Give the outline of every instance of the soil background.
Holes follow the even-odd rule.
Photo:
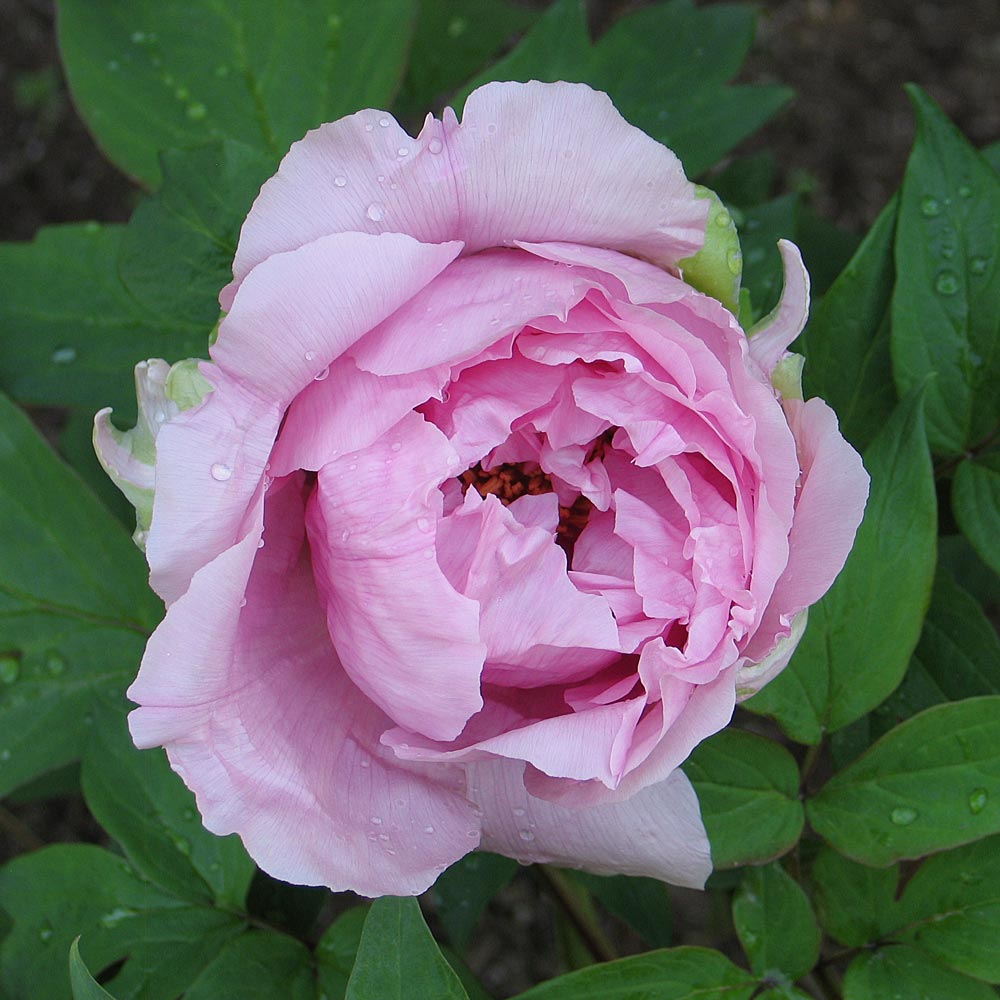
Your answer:
[[[740,78],[744,82],[779,82],[795,88],[798,97],[739,151],[772,150],[779,165],[781,189],[806,190],[818,212],[852,230],[863,232],[899,183],[913,136],[912,114],[901,85],[909,80],[921,84],[977,146],[1000,140],[1000,0],[762,0],[757,40]],[[74,111],[58,62],[51,0],[0,0],[0,240],[27,240],[44,224],[83,220],[124,221],[139,197],[134,184],[104,160]],[[551,896],[528,871],[497,898],[468,958],[496,996],[509,996],[560,971]],[[1,811],[0,857],[61,840],[98,840],[102,837],[78,797]],[[715,895],[675,895],[677,943],[718,943],[727,918]],[[593,5],[595,23],[602,24],[635,4],[601,0]],[[620,935],[616,943],[626,951],[641,945]]]

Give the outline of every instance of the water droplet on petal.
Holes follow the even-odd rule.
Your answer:
[[[349,540],[351,532],[346,529],[341,532],[341,539],[344,543]]]
[[[316,356],[315,352],[310,350],[304,353],[304,358],[307,362],[314,360]]]
[[[323,381],[328,378],[330,370],[329,366],[326,366],[319,372],[314,376],[314,381]]]
[[[918,812],[913,808],[904,806],[893,809],[890,815],[890,819],[893,824],[899,826],[905,826],[910,824],[916,820],[918,816]]]
[[[213,479],[220,482],[224,482],[231,478],[232,470],[228,465],[221,463],[216,463],[211,466],[210,472]]]
[[[535,835],[530,830],[524,829],[519,831],[519,836],[522,841],[526,842],[530,842],[535,839]]]
[[[938,216],[941,211],[941,204],[937,199],[931,196],[925,196],[920,203],[920,210],[922,215],[927,218],[932,218]]]
[[[383,821],[381,817],[372,815],[370,818],[371,823],[375,825],[381,825]]]
[[[416,519],[416,524],[419,530],[425,532],[430,529],[430,523],[426,517],[420,517]]]
[[[974,814],[980,814],[988,803],[988,793],[986,789],[981,787],[975,789],[970,793],[968,802],[970,811]]]
[[[366,123],[364,126],[365,132],[369,132],[373,131],[373,125],[370,123]]]
[[[408,156],[410,151],[408,147],[401,146],[397,150],[397,154],[400,158]]]
[[[436,155],[440,154],[444,146],[440,140],[435,138],[430,141],[428,145],[428,149],[431,154]]]
[[[333,182],[336,187],[342,188],[347,185],[347,180],[346,176],[342,175],[338,175],[334,177]]]
[[[435,828],[433,825],[429,825],[424,828],[424,833],[429,835],[435,833]]]
[[[247,598],[243,597],[240,602],[239,606],[242,608],[246,606],[247,604]]]
[[[378,120],[379,127],[388,128],[391,123],[391,119],[387,117],[383,117]]]
[[[958,277],[956,273],[950,270],[943,270],[938,275],[935,281],[935,289],[940,295],[949,296],[956,294],[959,289],[960,285]]]
[[[265,544],[265,542],[263,538],[262,538],[258,540],[257,546],[258,550],[263,548]]]
[[[368,206],[366,213],[367,217],[372,221],[380,221],[383,219],[384,213],[382,206],[376,203],[373,203]]]

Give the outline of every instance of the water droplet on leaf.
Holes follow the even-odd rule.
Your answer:
[[[931,196],[926,196],[921,200],[920,209],[922,215],[927,218],[932,218],[938,216],[941,211],[941,204],[937,199]]]
[[[54,650],[47,653],[45,659],[45,665],[48,672],[54,676],[62,674],[66,667],[66,660],[59,652]]]
[[[938,275],[935,281],[935,290],[940,294],[946,296],[954,295],[959,289],[960,285],[958,277],[953,271],[947,270],[943,270]]]
[[[890,819],[893,824],[899,826],[905,826],[910,824],[916,820],[918,816],[918,812],[914,809],[910,807],[898,807],[893,809],[890,815]]]
[[[75,361],[77,357],[77,352],[75,348],[67,346],[55,348],[51,356],[52,362],[56,364],[69,364]]]
[[[18,679],[20,668],[19,659],[12,655],[6,654],[0,657],[0,683],[7,684],[13,684]]]
[[[970,811],[974,814],[980,814],[988,803],[988,793],[986,789],[981,787],[975,789],[970,793],[968,802]]]

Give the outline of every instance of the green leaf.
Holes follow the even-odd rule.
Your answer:
[[[851,947],[860,947],[879,940],[896,925],[892,922],[895,894],[899,876],[899,867],[873,868],[857,864],[825,847],[820,850],[813,864],[811,874],[817,915],[823,928],[839,943]]]
[[[720,159],[742,139],[760,127],[788,101],[792,92],[779,86],[726,86],[726,82],[736,75],[753,40],[755,15],[748,7],[733,5],[695,7],[690,0],[677,0],[640,9],[619,19],[595,44],[588,37],[584,5],[578,0],[555,0],[521,43],[507,56],[462,89],[461,100],[475,87],[493,80],[581,81],[609,93],[618,109],[629,121],[672,149],[680,157],[689,176],[697,176]]]
[[[500,0],[424,0],[420,5],[412,42],[408,69],[395,104],[396,113],[416,120],[439,106],[437,102],[479,71],[488,60],[498,54],[506,43],[537,20],[539,11]]]
[[[939,998],[950,1000],[995,1000],[996,994],[985,984],[948,970],[914,948],[903,946],[892,946],[858,956],[848,969],[844,979],[844,1000],[885,1000],[890,997]]]
[[[918,639],[931,588],[936,557],[937,514],[933,474],[925,436],[920,394],[903,401],[864,453],[864,462],[872,477],[871,492],[861,527],[844,569],[826,595],[810,609],[809,624],[788,668],[744,705],[751,710],[774,717],[791,738],[804,743],[817,744],[824,734],[849,724],[880,703],[900,683]]]
[[[939,565],[931,601],[918,644],[903,682],[897,690],[871,714],[871,736],[877,737],[918,712],[933,705],[986,694],[1000,694],[1000,637],[977,600],[956,583],[950,572]]]
[[[630,926],[652,947],[668,947],[672,942],[672,913],[669,893],[665,884],[658,880],[646,877],[600,876],[580,871],[567,872],[572,880],[585,887],[604,908]]]
[[[369,908],[368,906],[355,906],[340,915],[325,932],[316,947],[317,981],[319,992],[329,1000],[344,1000],[351,972],[354,966]]]
[[[804,822],[803,808],[799,800],[799,772],[794,760],[785,748],[770,740],[730,727],[700,744],[682,766],[696,791],[710,842],[714,867],[718,869],[766,861],[781,855],[798,841]]]
[[[943,968],[932,959],[905,945],[897,945],[859,955],[851,964],[844,978],[844,1000],[884,1000],[888,997],[939,997],[949,1000],[996,1000],[996,995],[986,984]]]
[[[69,958],[69,971],[73,1000],[116,1000],[97,983],[90,974],[80,955],[78,945],[79,937],[71,943]]]
[[[163,750],[136,750],[120,715],[100,719],[83,762],[83,790],[92,814],[118,843],[141,875],[181,898],[205,904],[215,901],[234,908],[242,907],[255,867],[236,835],[220,839],[202,827],[192,795],[169,766]]]
[[[807,397],[817,395],[826,400],[839,416],[841,433],[858,448],[864,448],[889,417],[896,403],[889,347],[889,305],[895,276],[893,246],[897,210],[895,198],[881,213],[843,271],[813,310],[800,342],[807,359],[802,378]]]
[[[820,933],[808,899],[800,886],[777,862],[763,867],[748,869],[733,900],[732,912],[737,934],[754,972],[763,977],[781,973],[791,980],[796,980],[811,970],[819,957]]]
[[[1000,983],[1000,952],[995,945],[1000,937],[1000,875],[996,863],[1000,842],[1000,837],[993,837],[926,860],[907,885],[897,908],[895,938],[911,943],[949,967],[992,983]]]
[[[432,895],[439,917],[452,944],[461,952],[468,945],[480,917],[490,899],[512,879],[518,868],[517,861],[490,853],[477,851],[464,856],[439,876],[432,890]]]
[[[196,145],[219,138],[233,138],[266,153],[274,161],[310,129],[365,107],[387,107],[398,84],[415,12],[414,0],[335,0],[321,4],[306,0],[279,0],[265,4],[244,0],[213,0],[193,6],[184,0],[60,0],[58,26],[60,48],[73,99],[102,149],[123,171],[155,187],[161,177],[156,153],[165,148]]]
[[[347,987],[346,1000],[408,1000],[414,996],[439,998],[443,1000],[467,1000],[468,996],[455,973],[442,955],[425,924],[416,900],[411,898],[383,897],[373,903],[366,919],[356,962]]]
[[[229,942],[187,990],[183,1000],[276,1000],[314,1000],[317,996],[311,957],[305,946],[291,937],[268,930],[253,930]]]
[[[934,451],[956,456],[994,430],[1000,420],[1000,238],[995,221],[1000,217],[1000,179],[989,163],[974,149],[923,91],[912,85],[907,88],[917,116],[917,138],[904,175],[896,240],[896,286],[893,294],[891,347],[897,386],[902,396],[933,376],[927,391],[927,434]]]
[[[757,979],[733,964],[721,953],[707,948],[681,947],[674,949],[656,951],[590,967],[547,981],[519,995],[516,1000],[696,1000],[749,1000],[757,986]]]
[[[955,518],[964,534],[982,560],[996,572],[1000,574],[1000,454],[995,452],[977,459],[965,459],[959,464],[953,483],[952,505]]]
[[[1000,831],[1000,696],[986,696],[932,707],[892,730],[849,767],[833,777],[807,805],[807,815],[816,832],[838,851],[864,864],[883,866],[900,859],[914,858],[969,842]]]
[[[142,307],[124,285],[118,271],[118,255],[124,227],[91,223],[43,228],[31,244],[0,244],[0,344],[0,387],[24,403],[79,406],[93,411],[104,405],[112,405],[124,421],[134,417],[136,405],[132,374],[137,359],[162,357],[173,360],[205,353],[208,328],[191,326],[175,318],[172,308],[160,314]],[[173,295],[183,297],[183,287],[172,290]]]
[[[56,845],[15,858],[0,871],[0,898],[13,926],[0,943],[0,995],[65,1000],[70,994],[69,971],[64,957],[74,939],[82,933],[83,953],[88,967],[98,973],[127,956],[127,962],[108,987],[119,1000],[149,996],[148,985],[156,982],[157,997],[172,997],[181,994],[228,940],[243,929],[242,919],[225,911],[191,906],[137,877],[127,862],[93,845]]]
[[[141,306],[158,315],[173,316],[188,326],[209,332],[219,318],[218,293],[232,278],[231,268],[242,224],[262,184],[274,172],[275,162],[255,148],[230,140],[191,150],[167,150],[162,156],[163,186],[157,194],[144,200],[136,209],[124,232],[119,254],[119,269],[123,282]]]
[[[162,612],[147,587],[145,563],[120,523],[114,521],[72,473],[56,458],[23,414],[0,396],[0,524],[4,525],[0,550],[0,794],[80,757],[88,739],[99,700],[108,698],[124,709],[123,691],[136,670],[146,638]]]

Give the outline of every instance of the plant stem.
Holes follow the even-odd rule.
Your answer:
[[[619,957],[610,941],[599,925],[591,908],[585,904],[580,891],[561,870],[545,865],[537,865],[536,869],[547,883],[559,901],[569,919],[596,960],[603,962],[612,961]]]

